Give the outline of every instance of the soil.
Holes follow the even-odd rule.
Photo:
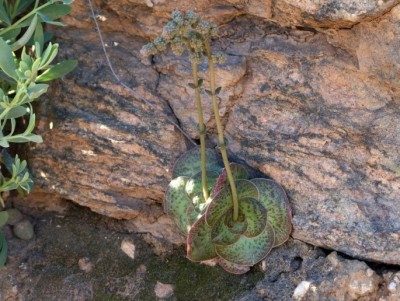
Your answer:
[[[26,241],[14,237],[10,228],[6,229],[9,251],[7,264],[0,272],[0,301],[57,300],[69,301],[88,300],[106,301],[133,300],[161,300],[156,295],[155,288],[158,282],[171,285],[164,288],[172,292],[158,292],[158,296],[168,296],[167,300],[229,300],[247,290],[251,290],[264,277],[259,267],[255,267],[248,273],[242,276],[230,275],[218,267],[212,267],[188,261],[185,257],[184,247],[174,249],[170,254],[156,255],[154,247],[146,242],[146,233],[129,233],[123,229],[123,222],[96,214],[85,208],[70,204],[63,214],[52,212],[35,213],[28,217],[35,226],[35,236],[32,240]],[[123,241],[134,250],[132,258],[122,251],[121,245]]]

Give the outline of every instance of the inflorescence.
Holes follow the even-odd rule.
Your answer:
[[[141,54],[144,56],[154,55],[165,50],[169,44],[174,55],[181,56],[187,48],[189,52],[189,58],[192,63],[200,64],[202,62],[203,58],[207,56],[205,44],[205,40],[217,36],[217,29],[216,25],[207,21],[200,20],[200,16],[192,11],[187,11],[186,13],[176,10],[172,14],[172,18],[163,29],[162,34],[154,39],[154,41],[144,46],[141,50]],[[222,64],[226,62],[226,55],[222,53],[218,53],[211,56],[214,63]]]

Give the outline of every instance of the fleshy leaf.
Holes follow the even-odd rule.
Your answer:
[[[191,149],[182,155],[177,161],[173,169],[173,178],[180,176],[184,176],[191,177],[201,171],[201,164],[200,147],[196,147]],[[221,168],[219,163],[218,156],[216,151],[212,149],[206,149],[206,169],[210,171],[214,171],[219,172]]]
[[[227,186],[214,197],[207,209],[206,214],[206,221],[210,226],[214,226],[218,219],[228,211],[233,205],[232,197],[230,188],[231,187]],[[242,198],[246,198],[250,197],[253,198],[258,199],[259,195],[258,189],[254,184],[247,180],[238,180],[235,181],[239,203]]]
[[[258,236],[251,238],[241,236],[239,240],[233,244],[226,246],[216,246],[216,251],[219,256],[228,261],[235,263],[239,265],[248,266],[252,266],[257,263],[261,260],[269,253],[272,248],[274,244],[274,232],[271,226],[267,222],[265,229]]]
[[[217,223],[217,222],[232,206],[232,200],[231,193],[229,187],[227,187],[218,194],[219,195],[214,196],[213,200],[210,203],[205,214],[205,217],[208,225],[213,226]]]
[[[188,177],[179,177],[172,180],[169,185],[168,189],[165,195],[164,204],[164,211],[173,217],[175,221],[178,226],[184,233],[188,233],[187,210],[191,202],[191,201],[185,191],[186,182],[188,181]]]
[[[191,225],[195,223],[202,215],[202,213],[197,210],[193,204],[191,204],[188,206],[187,213],[186,213],[188,225]]]
[[[250,269],[250,267],[248,266],[244,266],[233,263],[226,260],[220,257],[218,259],[218,264],[225,270],[230,273],[240,275],[238,274],[243,274],[249,271]]]
[[[275,233],[275,242],[274,247],[278,246],[285,242],[288,238],[290,234],[292,229],[291,218],[291,209],[286,194],[281,186],[276,182],[272,180],[260,178],[252,179],[251,182],[255,184],[258,188],[260,192],[260,196],[259,200],[264,206],[267,210],[267,222],[269,222],[273,228]]]
[[[242,165],[235,163],[230,163],[230,166],[233,178],[236,180],[241,179],[248,179],[249,175],[247,169]],[[223,169],[222,173],[220,175],[217,180],[217,182],[215,185],[214,191],[214,195],[218,194],[222,189],[228,185],[229,185],[226,172],[226,169]]]
[[[248,180],[241,179],[236,181],[235,180],[238,198],[239,200],[243,198],[251,198],[258,199],[259,197],[259,192],[257,187],[253,183]]]
[[[186,192],[188,193],[189,197],[191,197],[198,194],[203,192],[202,187],[202,173],[200,172],[193,176],[187,181],[186,188]],[[206,174],[207,182],[207,186],[209,189],[213,187],[214,187],[218,177],[218,173],[214,171],[207,171]]]
[[[236,233],[232,231],[231,230],[225,223],[226,215],[232,215],[232,210],[229,210],[226,214],[219,219],[212,228],[211,233],[211,238],[213,243],[217,245],[228,245],[232,244],[237,241],[240,237],[240,233]]]
[[[242,198],[239,203],[239,209],[240,213],[244,216],[246,221],[248,225],[244,235],[248,237],[254,237],[260,234],[265,228],[267,220],[267,211],[264,207],[258,200],[251,198]]]
[[[242,216],[239,211],[239,217],[237,221],[233,221],[233,210],[231,210],[225,214],[225,224],[229,227],[230,231],[234,233],[241,234],[245,232],[247,228],[247,222],[243,216]]]
[[[209,260],[214,258],[218,256],[215,251],[215,247],[211,240],[211,227],[207,226],[204,215],[193,224],[188,234],[187,243],[187,257],[192,261],[197,262]]]

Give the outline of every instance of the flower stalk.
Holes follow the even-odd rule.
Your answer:
[[[233,214],[233,220],[237,221],[239,213],[239,206],[236,186],[234,180],[230,166],[226,149],[225,138],[224,140],[223,130],[221,122],[219,115],[219,110],[217,96],[217,90],[215,76],[215,71],[213,58],[211,48],[208,40],[204,38],[205,49],[209,64],[209,74],[211,94],[212,101],[214,114],[215,119],[217,128],[219,145],[220,150],[227,176],[231,191],[232,196]]]
[[[202,104],[201,100],[200,89],[202,84],[202,80],[199,80],[198,75],[198,66],[197,62],[193,61],[192,64],[192,72],[194,83],[194,89],[197,107],[199,124],[200,144],[201,166],[202,183],[202,187],[204,202],[208,201],[209,196],[209,192],[207,183],[206,164],[206,147],[205,143],[206,129],[204,123]]]

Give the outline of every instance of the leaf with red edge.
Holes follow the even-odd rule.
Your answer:
[[[210,203],[207,209],[206,214],[206,220],[209,225],[213,226],[221,216],[225,214],[229,209],[233,207],[233,203],[231,191],[229,186],[226,187],[216,195]],[[243,179],[235,181],[239,203],[242,198],[246,198],[250,197],[256,199],[259,197],[259,193],[257,187],[252,183],[248,180],[241,180]]]
[[[218,260],[218,264],[225,270],[230,273],[239,275],[242,274],[247,273],[250,269],[250,267],[248,266],[242,266],[228,261],[223,259],[224,258],[219,257]]]
[[[291,215],[291,210],[289,202],[285,192],[281,186],[276,182],[269,179],[257,178],[250,181],[255,184],[258,188],[260,192],[260,196],[259,200],[267,210],[267,220],[273,228],[275,233],[275,242],[274,247],[278,246],[282,244],[288,239],[290,234],[292,230]]]
[[[239,240],[233,244],[226,246],[220,246],[218,245],[215,247],[217,255],[228,261],[239,265],[248,266],[252,266],[262,260],[269,253],[272,248],[274,244],[274,232],[272,227],[267,222],[265,229],[258,236],[250,238],[243,236],[241,236]]]
[[[232,174],[234,180],[243,179],[248,179],[249,175],[247,169],[242,165],[235,163],[230,163],[230,166]],[[214,191],[214,195],[218,194],[224,188],[229,185],[229,183],[227,177],[226,169],[224,168],[222,172],[219,176],[215,185]]]
[[[217,257],[214,246],[211,240],[211,227],[207,226],[204,215],[193,224],[188,234],[187,241],[187,256],[189,260],[196,262],[204,261],[212,259]]]
[[[181,155],[181,156],[176,162],[174,166],[172,174],[174,179],[179,176],[184,176],[191,177],[201,171],[201,162],[200,147],[194,147],[188,151]],[[213,149],[206,148],[206,169],[210,171],[215,171],[219,173],[221,169],[219,161],[217,152]]]
[[[219,195],[214,196],[213,200],[210,203],[206,211],[205,216],[208,225],[213,226],[214,226],[219,219],[232,207],[232,201],[230,189],[225,189],[218,194]]]

